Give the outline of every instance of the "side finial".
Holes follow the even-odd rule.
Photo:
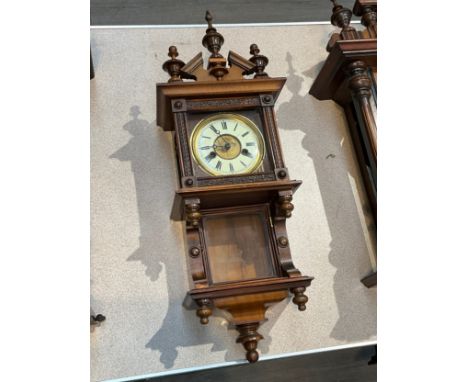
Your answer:
[[[257,45],[258,44],[251,44],[250,47],[250,54],[253,56],[248,60],[251,62],[256,65],[255,66],[251,71],[245,73],[245,74],[249,74],[255,72],[255,78],[260,77],[268,77],[268,75],[264,70],[266,66],[267,66],[269,61],[267,57],[263,55],[260,55],[260,50]]]
[[[352,15],[352,11],[349,9],[345,8],[341,5],[337,4],[336,0],[330,0],[333,4],[332,14],[331,18],[331,22],[332,24],[341,28],[345,28],[345,27],[349,26],[351,19]]]
[[[356,31],[350,24],[352,16],[352,12],[351,10],[340,5],[334,0],[330,0],[333,4],[333,8],[332,12],[331,21],[332,25],[342,28],[341,35],[342,39],[354,39],[359,37]]]
[[[162,66],[163,70],[169,73],[170,77],[169,82],[182,81],[181,76],[181,69],[185,64],[184,62],[176,58],[179,55],[176,46],[170,46],[168,50],[168,55],[171,59],[166,61]]]

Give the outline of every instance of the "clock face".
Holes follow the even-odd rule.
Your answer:
[[[202,120],[195,126],[192,134],[191,141],[192,152],[199,166],[206,172],[212,175],[220,176],[246,174],[251,173],[257,169],[262,163],[264,156],[264,141],[261,133],[257,126],[249,119],[241,115],[235,114],[217,114],[213,116]]]

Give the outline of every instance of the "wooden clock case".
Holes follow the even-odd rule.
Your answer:
[[[229,321],[239,332],[238,343],[243,343],[249,363],[258,360],[257,343],[263,337],[257,331],[268,307],[288,297],[290,291],[294,295],[293,302],[303,311],[308,298],[303,294],[313,277],[303,276],[292,262],[285,222],[293,213],[292,196],[302,181],[291,180],[284,162],[274,110],[274,104],[285,82],[286,78],[271,78],[263,71],[269,59],[259,54],[257,45],[251,45],[252,58],[248,60],[231,51],[226,59],[218,52],[224,39],[211,24],[211,15],[207,12],[208,27],[203,43],[212,54],[205,70],[201,52],[186,64],[176,58],[178,54],[175,47],[169,47],[170,59],[162,66],[171,76],[168,83],[157,83],[157,123],[166,131],[172,131],[177,159],[179,187],[175,192],[171,219],[185,221],[187,256],[193,284],[184,302],[184,307],[196,309],[202,324],[206,324],[214,306],[227,312]],[[194,128],[200,120],[218,113],[234,113],[247,117],[257,125],[265,139],[265,155],[263,165],[251,174],[223,176],[210,175],[199,168],[191,152],[190,137]],[[251,74],[255,74],[255,78],[244,78]]]
[[[352,11],[338,4],[332,0],[334,6],[331,21],[333,25],[341,28],[341,32],[332,34],[327,46],[328,56],[312,86],[309,93],[319,100],[333,100],[342,107],[345,113],[356,156],[374,219],[377,222],[377,127],[375,119],[377,104],[377,0],[356,0]],[[377,285],[377,273],[373,272],[361,280],[368,288]],[[360,17],[365,29],[357,31],[350,23],[353,14]]]

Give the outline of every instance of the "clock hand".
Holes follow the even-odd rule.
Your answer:
[[[212,124],[210,125],[209,126],[209,127],[212,131],[218,135],[220,135],[220,130],[216,129]]]
[[[241,150],[241,154],[250,158],[254,157],[253,156],[249,151],[248,149],[244,148]]]

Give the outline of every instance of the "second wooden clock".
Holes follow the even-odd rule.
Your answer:
[[[169,47],[169,59],[162,67],[171,75],[167,84],[157,84],[157,120],[162,129],[173,132],[178,167],[179,187],[175,193],[171,219],[185,221],[188,260],[193,283],[184,304],[187,308],[195,308],[202,324],[207,324],[214,307],[228,312],[228,319],[240,333],[236,341],[243,344],[249,363],[258,360],[257,344],[263,337],[256,330],[264,320],[267,307],[286,298],[290,292],[294,295],[293,302],[303,311],[308,298],[304,295],[305,288],[310,285],[312,278],[301,274],[292,262],[285,222],[293,213],[292,195],[302,182],[290,179],[284,161],[274,111],[275,101],[285,82],[285,78],[271,78],[263,71],[268,62],[254,43],[250,49],[252,56],[249,61],[230,50],[227,60],[219,53],[225,39],[212,25],[211,15],[207,11],[208,28],[202,42],[211,53],[205,70],[201,52],[186,64],[177,58],[178,54],[176,47]],[[254,78],[246,77],[254,73]]]

